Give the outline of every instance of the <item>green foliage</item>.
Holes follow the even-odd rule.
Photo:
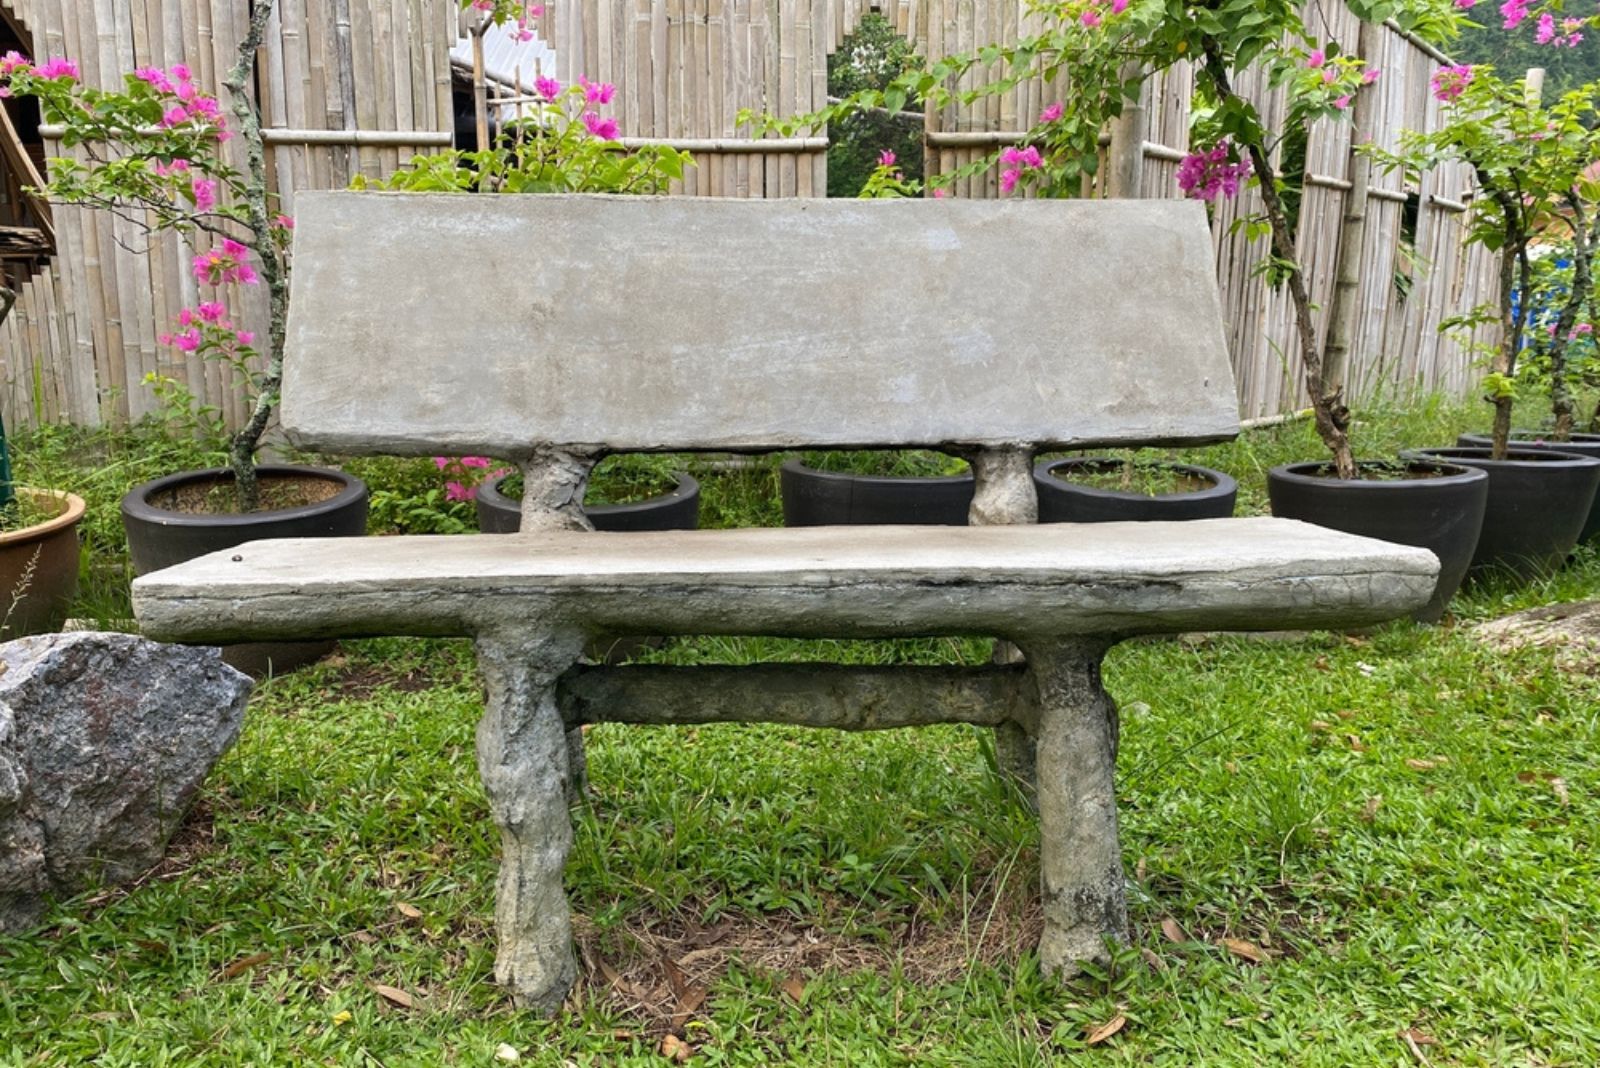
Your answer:
[[[905,178],[913,183],[922,180],[922,122],[879,112],[859,111],[846,115],[829,128],[828,197],[857,197],[878,164],[879,152],[893,152]],[[864,90],[882,90],[897,77],[919,71],[925,63],[906,40],[895,33],[893,24],[879,13],[869,11],[839,49],[828,57],[828,95],[843,98]],[[900,105],[905,111],[920,109],[920,100],[909,94]]]
[[[583,84],[575,84],[553,91],[544,102],[531,105],[531,112],[520,122],[508,123],[498,144],[478,151],[450,150],[416,157],[389,178],[372,184],[377,188],[418,192],[447,192],[663,194],[693,161],[689,154],[660,144],[625,150],[614,138],[615,121],[598,119],[598,112],[588,111],[590,89]],[[359,175],[352,188],[366,188],[369,182]]]

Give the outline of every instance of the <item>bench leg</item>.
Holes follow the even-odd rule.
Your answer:
[[[1041,868],[1044,927],[1039,949],[1042,970],[1066,978],[1079,974],[1079,961],[1107,959],[1105,938],[1125,939],[1127,926],[1125,887],[1119,842],[1114,782],[1116,707],[1100,683],[1100,664],[1107,643],[1087,640],[1031,643],[1025,646],[1026,659],[1039,690],[1040,720],[1037,735],[1037,798],[1040,818]]]
[[[524,639],[480,638],[476,648],[487,692],[486,710],[477,732],[478,763],[493,818],[501,833],[502,856],[495,903],[498,944],[495,977],[519,1005],[550,1016],[560,1008],[576,978],[570,916],[563,886],[564,867],[574,838],[567,802],[570,770],[567,733],[555,700],[555,680],[581,656],[582,639],[565,636],[546,636]]]
[[[1037,814],[1035,738],[1023,725],[1015,722],[1006,722],[991,728],[997,769],[1001,778],[1016,789],[1019,797],[1031,810]],[[1016,645],[1005,641],[997,641],[991,661],[997,664],[1022,664],[1025,658]]]

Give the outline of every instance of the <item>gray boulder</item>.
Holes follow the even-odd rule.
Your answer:
[[[217,649],[165,645],[127,634],[83,632],[29,637],[0,645],[0,931],[17,930],[36,922],[50,897],[70,895],[87,887],[132,880],[156,863],[204,777],[239,735],[251,679],[220,661]]]

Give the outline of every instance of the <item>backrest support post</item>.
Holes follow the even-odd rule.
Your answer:
[[[975,491],[969,511],[969,524],[975,526],[1037,523],[1038,513],[1037,493],[1032,478],[1032,462],[1035,449],[1031,446],[1007,446],[974,450],[967,455],[975,481]]]
[[[597,458],[596,454],[544,447],[520,462],[524,485],[521,510],[521,532],[544,532],[558,530],[594,530],[592,524],[582,509],[587,483]]]

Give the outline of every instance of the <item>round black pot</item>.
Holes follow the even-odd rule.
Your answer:
[[[122,498],[121,510],[135,574],[140,575],[258,539],[296,537],[349,537],[365,535],[369,494],[365,483],[351,475],[332,469],[290,465],[263,465],[257,468],[259,480],[316,479],[335,483],[339,490],[325,501],[284,509],[246,514],[206,514],[171,510],[177,493],[187,487],[233,481],[230,470],[223,468],[181,472],[138,485]],[[223,656],[228,663],[253,675],[286,671],[319,658],[332,648],[332,641],[248,643],[224,647]]]
[[[1570,441],[1559,442],[1546,440],[1534,431],[1513,431],[1510,442],[1513,447],[1519,449],[1547,449],[1600,459],[1600,435],[1588,434],[1573,434]],[[1586,542],[1600,534],[1600,494],[1598,492],[1579,535],[1579,542]],[[1492,446],[1492,437],[1486,434],[1463,434],[1458,437],[1457,445],[1486,448]]]
[[[1172,521],[1230,517],[1233,513],[1238,489],[1236,480],[1225,473],[1198,466],[1165,462],[1156,466],[1191,477],[1203,486],[1194,490],[1155,495],[1103,489],[1077,483],[1063,476],[1073,472],[1101,472],[1121,469],[1123,461],[1105,457],[1081,457],[1039,462],[1032,473],[1038,494],[1039,522]]]
[[[676,487],[668,493],[629,504],[586,506],[584,512],[598,531],[653,531],[695,529],[698,524],[700,489],[698,481],[687,474],[676,473]],[[500,493],[500,485],[511,475],[480,485],[475,497],[479,529],[482,533],[515,533],[520,529],[521,501]]]
[[[1362,463],[1363,471],[1393,471],[1390,477],[1342,480],[1332,476],[1329,463],[1321,460],[1272,468],[1267,479],[1272,514],[1345,532],[1428,549],[1440,559],[1440,575],[1429,603],[1412,615],[1417,622],[1436,623],[1463,580],[1472,561],[1483,523],[1490,479],[1482,469],[1437,461],[1417,460],[1394,464]]]
[[[909,524],[940,525],[966,525],[974,491],[974,480],[970,474],[944,477],[904,477],[859,475],[819,471],[798,460],[787,461],[780,468],[780,483],[785,526]]]
[[[1522,580],[1550,574],[1564,565],[1587,519],[1600,481],[1600,460],[1547,449],[1513,450],[1505,460],[1492,460],[1489,448],[1457,447],[1404,450],[1402,458],[1445,461],[1484,470],[1489,477],[1484,523],[1470,569],[1475,574],[1502,568]]]

